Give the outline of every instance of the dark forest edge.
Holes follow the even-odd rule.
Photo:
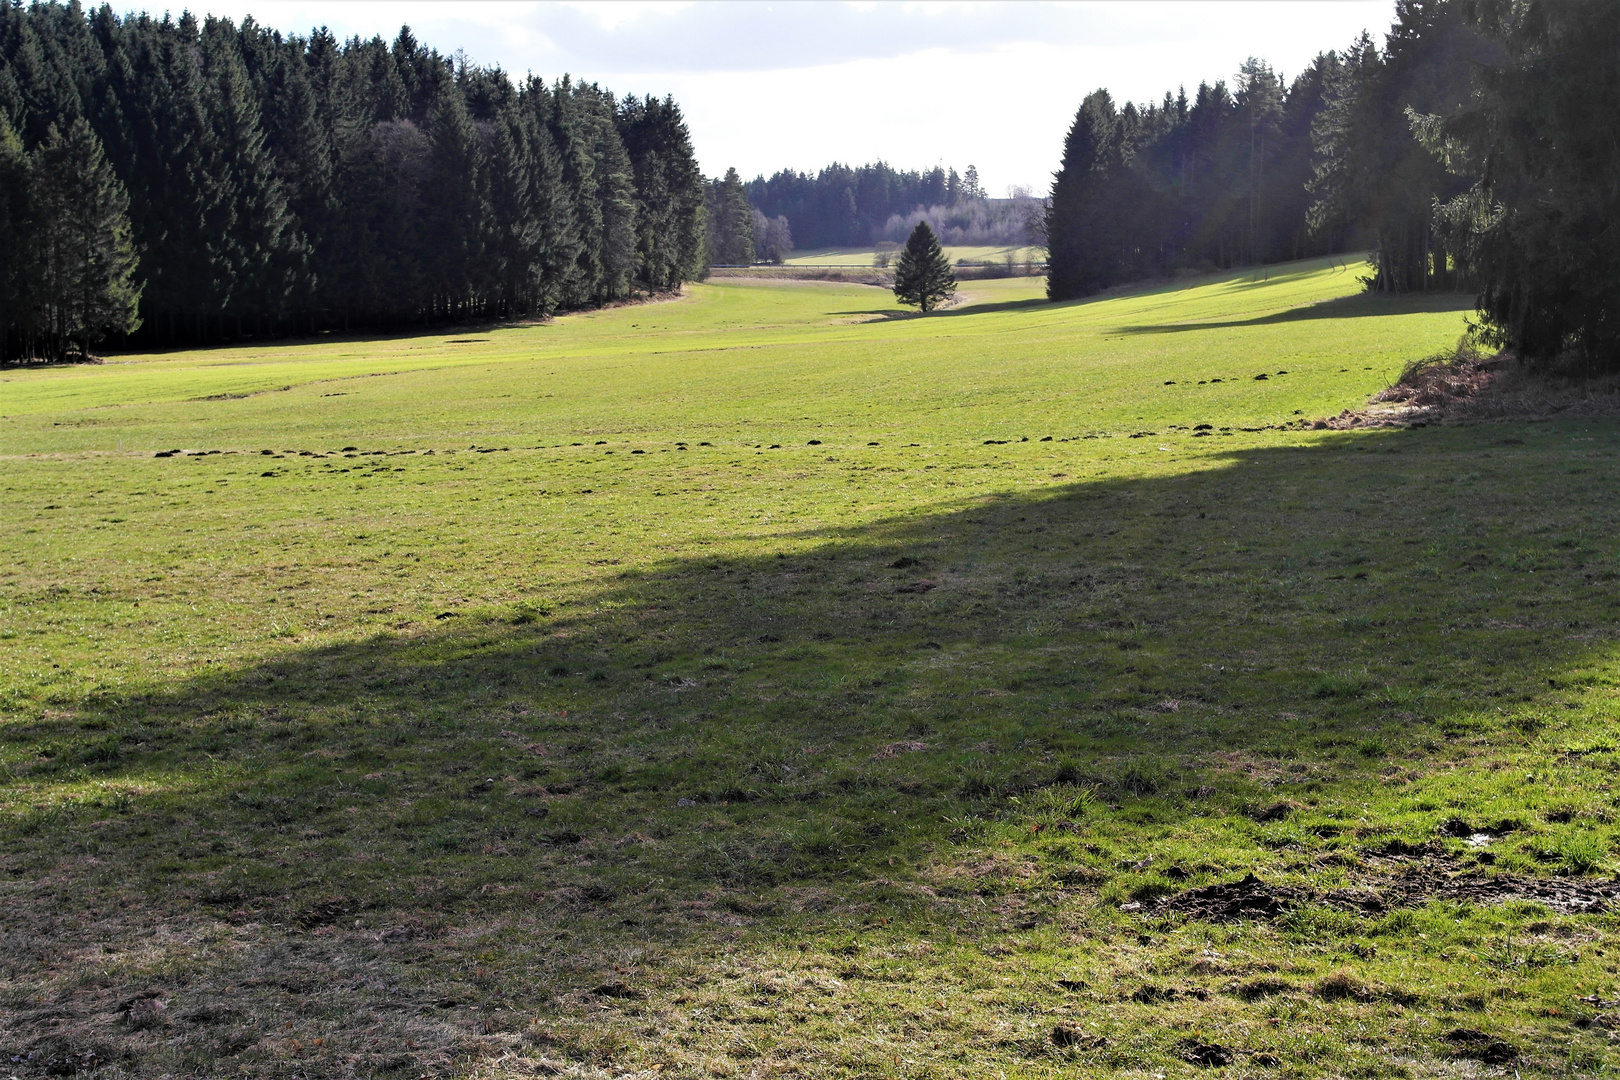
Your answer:
[[[551,84],[453,60],[417,43],[407,28],[395,41],[338,41],[326,30],[286,37],[245,20],[129,16],[53,3],[0,4],[0,359],[67,359],[99,340],[149,347],[486,319],[531,318],[675,288],[700,274],[705,262],[705,189],[682,114],[673,100],[625,98],[566,77]]]
[[[896,241],[923,220],[947,243],[1046,244],[1051,298],[1070,299],[1179,272],[1269,263],[1362,247],[1370,250],[1373,291],[1475,290],[1481,342],[1587,373],[1620,367],[1620,188],[1620,89],[1609,76],[1620,41],[1620,6],[1599,0],[1401,0],[1382,49],[1365,33],[1345,51],[1322,53],[1288,85],[1263,60],[1249,59],[1231,91],[1222,81],[1141,106],[1095,91],[1079,106],[1049,198],[989,199],[975,170],[900,171],[884,163],[704,181],[679,109],[671,99],[619,99],[592,83],[523,81],[441,56],[403,31],[395,42],[290,36],[220,19],[170,21],[17,0],[0,4],[0,359],[67,359],[101,338],[126,347],[205,344],[258,336],[396,330],[433,323],[534,317],[676,288],[710,266],[781,262],[793,248]]]

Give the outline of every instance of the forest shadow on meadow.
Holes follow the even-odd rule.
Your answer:
[[[1234,753],[1369,779],[1388,762],[1349,746],[1438,746],[1455,718],[1529,701],[1561,670],[1580,665],[1613,616],[1593,578],[1614,575],[1588,540],[1593,481],[1553,466],[1547,445],[1499,447],[1489,429],[1384,432],[1299,448],[1232,451],[1197,471],[1157,479],[1103,480],[975,499],[953,510],[815,534],[812,551],[739,560],[695,557],[624,574],[579,608],[491,607],[409,632],[294,652],[145,696],[97,701],[6,734],[40,748],[26,782],[93,781],[101,795],[44,804],[12,827],[8,849],[36,866],[78,849],[169,894],[303,897],[350,880],[376,903],[419,902],[426,878],[453,905],[492,881],[523,881],[525,890],[595,886],[632,896],[654,877],[688,889],[850,879],[940,829],[941,820],[1044,783],[1092,784],[1110,800],[1153,798],[1164,815],[1192,811],[1185,794],[1212,783],[1234,806],[1267,792],[1233,777],[1213,782],[1209,763]],[[691,823],[719,812],[727,824],[706,834]],[[1486,475],[1479,454],[1495,452],[1502,478]]]
[[[231,1057],[272,1072],[308,1043],[260,1038],[285,1024],[370,1070],[439,1068],[489,1035],[492,1010],[591,1009],[650,957],[728,949],[739,933],[816,935],[896,917],[965,933],[996,912],[974,900],[972,829],[1048,792],[1163,836],[1195,818],[1241,820],[1278,800],[1359,801],[1383,779],[1443,763],[1452,738],[1488,732],[1525,742],[1524,716],[1549,707],[1613,639],[1612,560],[1589,531],[1615,478],[1567,468],[1567,434],[1550,425],[1511,441],[1487,426],[1327,437],[1312,447],[1232,450],[1164,478],[1089,481],[970,499],[951,509],[798,536],[814,544],[742,559],[694,556],[623,574],[575,606],[491,606],[394,635],[308,649],[138,696],[90,699],[4,733],[34,753],[13,775],[35,798],[5,829],[0,858],[14,882],[4,954],[7,1025],[27,1054],[101,1054],[200,1069]],[[188,1001],[197,1017],[154,1042],[115,1012],[145,985]],[[1205,857],[1189,883],[1242,876],[1243,855]],[[1109,862],[1052,878],[1096,883],[1120,874]],[[59,1005],[24,1008],[49,986]]]

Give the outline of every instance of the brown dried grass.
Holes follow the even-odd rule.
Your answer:
[[[1310,429],[1331,430],[1550,419],[1556,417],[1620,417],[1620,376],[1584,377],[1530,367],[1505,351],[1486,357],[1466,335],[1453,352],[1434,355],[1409,364],[1395,382],[1369,399],[1368,406],[1309,422]]]

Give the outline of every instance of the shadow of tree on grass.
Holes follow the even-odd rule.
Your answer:
[[[1473,295],[1457,293],[1427,293],[1388,297],[1362,293],[1243,319],[1119,326],[1116,332],[1132,335],[1168,334],[1217,329],[1259,327],[1305,321],[1350,319],[1388,316],[1394,314],[1445,313],[1474,310],[1475,302]]]

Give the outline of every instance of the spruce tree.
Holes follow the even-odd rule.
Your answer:
[[[757,237],[754,222],[755,211],[749,203],[746,191],[734,167],[728,169],[723,179],[710,182],[708,193],[708,258],[711,265],[747,265],[754,260]]]
[[[956,287],[955,276],[934,233],[925,221],[918,221],[896,263],[894,293],[901,303],[919,306],[924,313],[931,311],[942,301],[954,294]]]
[[[1471,93],[1472,72],[1489,52],[1465,24],[1458,5],[1437,0],[1403,0],[1382,52],[1364,34],[1345,55],[1316,129],[1317,175],[1312,182],[1314,221],[1323,226],[1345,225],[1368,241],[1376,271],[1368,283],[1374,291],[1400,292],[1456,286],[1447,275],[1447,252],[1435,248],[1434,206],[1457,195],[1467,186],[1465,180],[1452,176],[1415,140],[1405,112],[1450,114],[1466,103]]]
[[[526,117],[526,126],[532,130],[530,176],[534,216],[539,225],[537,258],[540,276],[535,314],[544,314],[567,302],[566,288],[575,268],[580,249],[579,232],[574,216],[576,205],[563,155],[552,126],[554,111],[554,94],[540,78],[530,76],[520,94],[520,102]]]
[[[1620,95],[1614,60],[1620,53],[1620,10],[1609,0],[1524,1],[1479,0],[1471,12],[1472,23],[1501,51],[1478,72],[1473,100],[1450,118],[1434,113],[1412,116],[1415,129],[1436,156],[1476,182],[1444,208],[1443,217],[1462,245],[1461,254],[1479,280],[1478,306],[1489,340],[1536,364],[1563,363],[1590,373],[1620,371],[1620,150],[1615,138]]]
[[[602,303],[630,296],[639,263],[638,192],[631,159],[616,124],[616,106],[613,95],[593,85],[577,85],[575,92],[582,105],[591,162],[591,171],[599,230],[592,256],[597,272],[591,302]]]
[[[415,237],[422,265],[428,271],[431,307],[436,313],[458,318],[466,314],[464,304],[472,297],[480,247],[480,226],[487,217],[486,197],[482,187],[485,171],[480,136],[447,61],[435,72],[422,77],[431,87],[431,105],[426,127],[431,149],[422,189],[424,210],[422,231]]]
[[[1112,106],[1105,91],[1098,91],[1084,99],[1066,136],[1060,168],[1055,175],[1045,221],[1049,259],[1047,289],[1049,300],[1067,300],[1087,295],[1103,287],[1104,277],[1100,267],[1099,214],[1107,212],[1100,200],[1112,123]]]
[[[243,320],[282,315],[302,273],[307,251],[288,207],[284,181],[276,175],[275,163],[265,140],[260,107],[242,57],[239,38],[227,20],[211,18],[204,23],[201,36],[212,151],[209,169],[222,195],[221,214],[207,223],[206,240],[218,253],[223,264],[214,285],[218,299],[221,336],[240,336],[247,328],[261,329]]]
[[[541,220],[537,214],[534,195],[533,154],[534,127],[532,117],[520,110],[515,99],[501,102],[491,123],[486,158],[489,202],[482,271],[492,287],[498,315],[506,317],[544,307],[538,300],[542,270],[540,262]]]
[[[29,314],[28,286],[32,258],[37,252],[28,235],[28,202],[31,189],[28,161],[20,138],[10,125],[4,111],[0,111],[0,364],[27,349],[23,337]]]
[[[533,96],[533,107],[539,110],[549,129],[558,155],[567,204],[557,221],[567,223],[572,255],[561,262],[558,281],[563,305],[571,307],[596,302],[603,214],[597,191],[595,161],[590,147],[589,120],[581,96],[570,79],[565,76],[547,94]]]
[[[30,156],[34,201],[29,241],[36,251],[32,292],[34,310],[54,358],[65,358],[74,344],[84,354],[91,343],[111,334],[128,334],[137,328],[141,288],[134,280],[136,260],[127,213],[128,198],[102,153],[101,145],[83,117],[70,123],[65,137],[52,125],[42,146]]]
[[[1250,56],[1240,68],[1240,87],[1235,99],[1240,117],[1248,135],[1246,168],[1248,182],[1244,253],[1247,262],[1261,262],[1270,248],[1265,211],[1283,110],[1284,90],[1278,77],[1264,61]]]
[[[704,221],[705,185],[694,156],[687,127],[672,97],[659,100],[627,98],[617,112],[617,127],[634,172],[637,242],[639,258],[638,276],[648,290],[669,290],[701,271],[706,247]]]

